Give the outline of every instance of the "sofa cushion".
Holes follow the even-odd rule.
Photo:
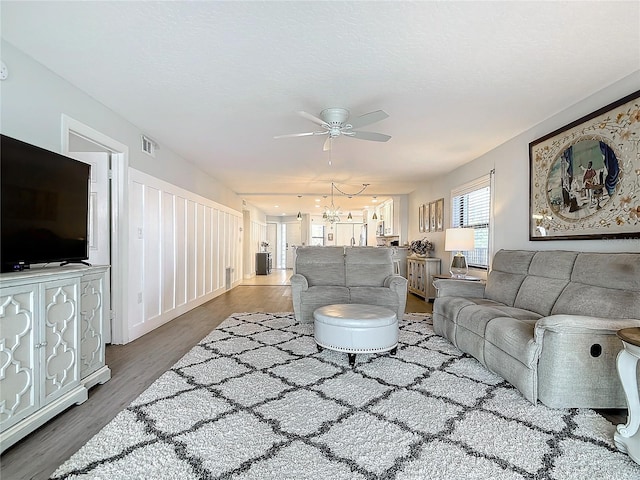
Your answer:
[[[349,291],[347,287],[327,286],[313,286],[304,291],[300,292],[300,318],[309,322],[313,322],[313,313],[317,308],[333,304],[349,303]]]
[[[579,252],[565,251],[559,251],[544,251],[536,252],[529,267],[528,274],[542,277],[558,279],[569,281],[570,280],[574,264]]]
[[[383,287],[386,278],[394,273],[393,258],[393,249],[381,247],[375,248],[364,248],[360,247],[352,248],[346,247],[345,253],[346,287],[357,286]]]
[[[506,305],[513,306],[519,289],[525,277],[525,274],[514,274],[495,270],[489,273],[485,290],[485,297],[489,299]]]
[[[493,304],[470,305],[464,308],[460,311],[457,319],[457,324],[479,335],[484,337],[487,324],[495,318],[506,317],[526,321],[535,321],[542,317],[538,314],[525,310],[493,303]],[[533,329],[531,334],[533,338]]]
[[[569,251],[542,251],[536,252],[529,267],[529,274],[524,280],[517,294],[514,306],[536,312],[542,315],[549,315],[555,302],[570,280],[573,267],[578,253]]]
[[[571,282],[565,289],[556,302],[552,310],[553,315],[558,314],[581,315],[615,319],[640,319],[640,292],[632,292],[624,290],[612,289],[587,285]]]
[[[306,303],[323,304],[321,305],[349,303],[349,290],[347,287],[333,286],[319,286],[318,285],[309,287],[306,291],[301,292],[301,297]]]
[[[344,247],[315,247],[298,247],[296,250],[296,273],[306,276],[309,286],[346,286],[345,279]]]
[[[523,309],[532,311],[544,316],[549,315],[557,299],[568,284],[568,280],[564,280],[530,275],[525,278],[517,294],[514,306]]]
[[[640,254],[624,254],[580,253],[576,259],[570,282],[555,303],[551,313],[556,314],[586,315],[605,318],[622,319],[640,319]]]
[[[532,312],[500,304],[486,305],[469,306],[461,310],[457,318],[456,344],[461,350],[472,355],[482,363],[486,365],[485,351],[487,330],[495,320],[505,317],[513,322],[526,321],[535,322],[540,316]],[[533,326],[530,331],[533,338]]]
[[[528,273],[531,262],[536,252],[520,250],[499,250],[495,255],[492,264],[492,269],[507,273],[518,274],[523,275]]]
[[[391,306],[395,307],[394,310],[399,306],[399,302],[398,295],[390,289],[385,287],[349,287],[350,297],[350,303],[384,306],[390,307]]]
[[[488,277],[485,292],[485,297],[492,300],[511,306],[513,306],[519,289],[528,271],[535,252],[519,250],[500,250],[495,254],[492,264],[492,270]]]
[[[594,286],[635,291],[636,293],[640,292],[640,253],[618,253],[614,254],[592,253],[580,253],[576,259],[571,278],[571,281]]]
[[[479,305],[493,305],[496,303],[487,299],[480,298],[458,297],[445,297],[446,299],[438,297],[434,300],[433,311],[434,315],[437,315],[451,322],[457,323],[458,318],[460,311],[467,307]]]

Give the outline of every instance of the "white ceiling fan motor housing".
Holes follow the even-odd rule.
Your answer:
[[[351,128],[351,125],[345,123],[349,117],[349,111],[342,108],[329,108],[322,111],[320,114],[321,119],[329,125],[329,134],[330,138],[335,138],[344,133],[343,129],[347,129]]]
[[[325,121],[328,124],[333,127],[338,127],[343,126],[349,117],[349,111],[345,109],[341,108],[329,108],[322,111],[320,115],[321,119]]]

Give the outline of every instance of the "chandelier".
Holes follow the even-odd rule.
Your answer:
[[[338,214],[339,207],[336,208],[334,205],[334,196],[333,192],[334,188],[334,184],[332,181],[331,186],[331,202],[330,206],[325,206],[325,209],[323,213],[323,220],[333,225],[335,223],[339,222],[340,218]]]
[[[324,221],[332,225],[336,223],[340,222],[340,218],[339,213],[340,207],[335,207],[334,202],[334,189],[343,195],[347,196],[349,198],[356,196],[364,192],[364,191],[370,184],[362,184],[363,186],[358,192],[352,193],[348,193],[344,192],[337,187],[332,181],[331,183],[331,199],[330,206],[326,206],[322,217]],[[351,214],[349,211],[348,219],[351,220]]]

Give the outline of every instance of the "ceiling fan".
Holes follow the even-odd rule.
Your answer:
[[[385,142],[392,137],[381,133],[353,130],[382,120],[390,116],[383,111],[379,110],[367,113],[355,118],[349,122],[349,110],[342,108],[327,108],[321,112],[319,117],[303,111],[297,111],[299,115],[315,123],[323,128],[323,130],[302,133],[290,134],[275,136],[276,139],[283,138],[322,135],[328,135],[323,147],[324,151],[330,150],[333,139],[343,135],[349,137],[372,141]]]

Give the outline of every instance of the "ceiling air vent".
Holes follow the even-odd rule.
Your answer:
[[[142,151],[151,156],[155,158],[155,152],[157,145],[157,143],[148,137],[144,135],[141,135],[141,141]]]

